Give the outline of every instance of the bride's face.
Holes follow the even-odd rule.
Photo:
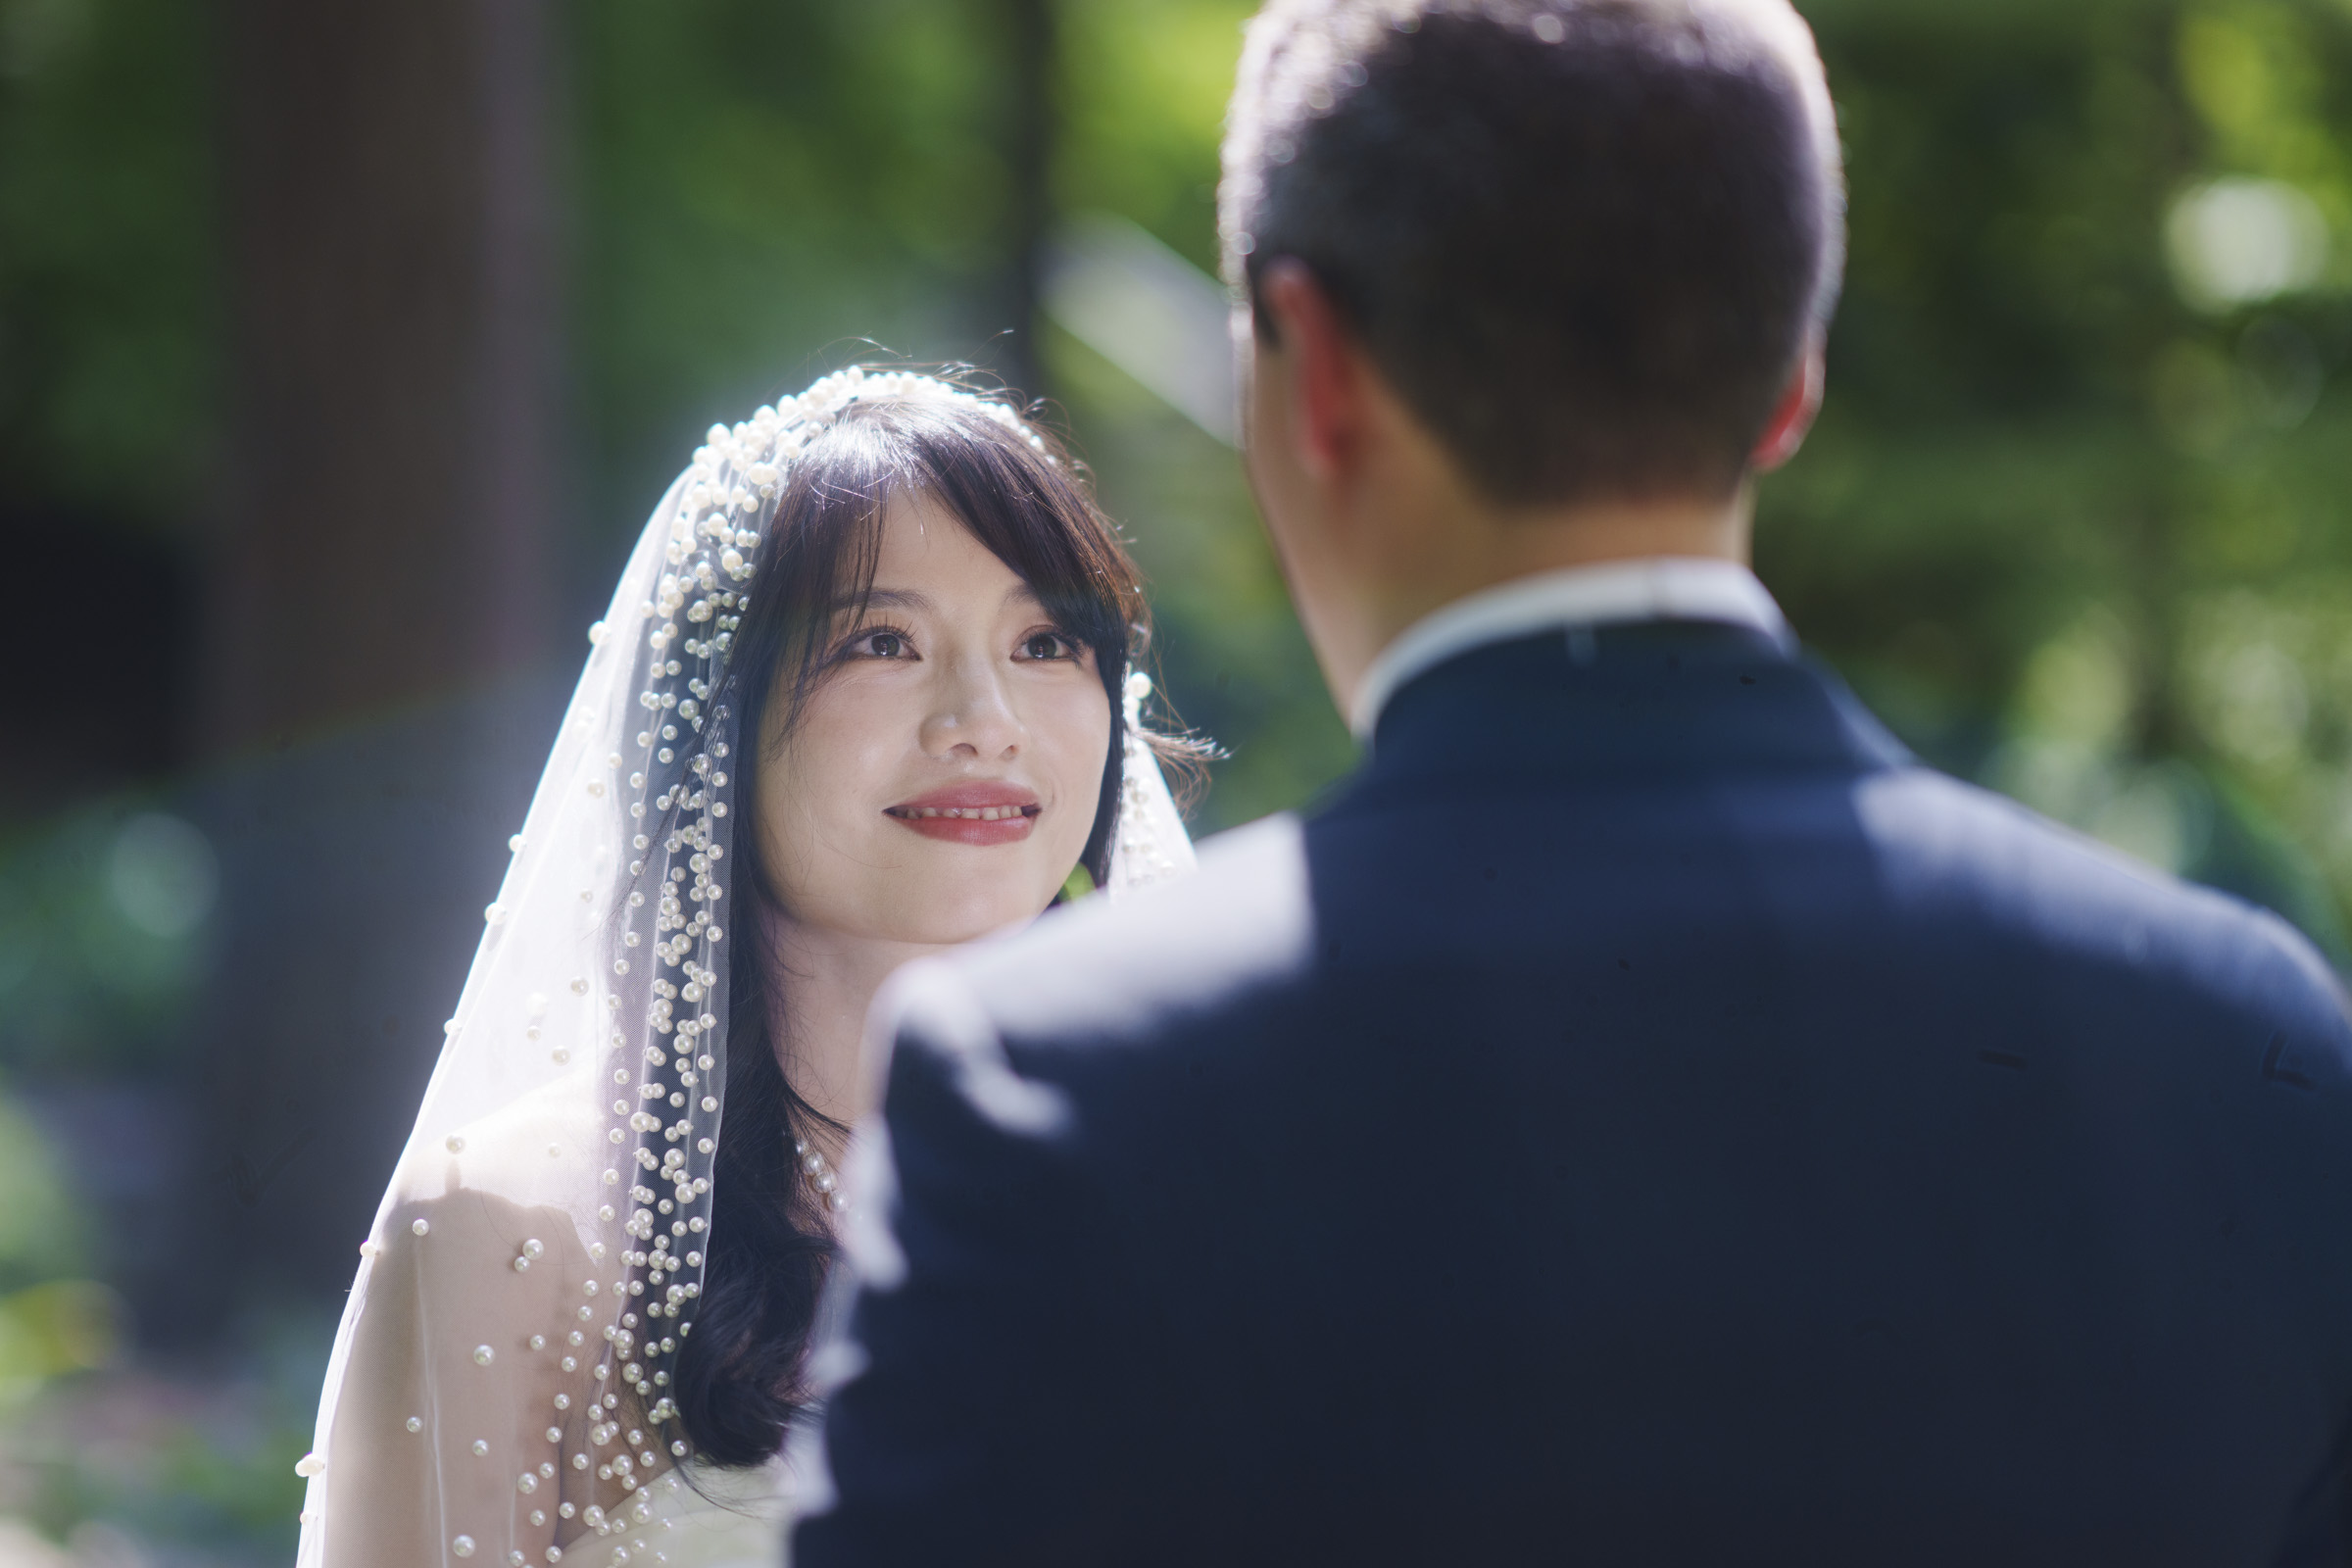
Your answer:
[[[873,590],[863,612],[844,611],[834,627],[835,660],[785,735],[780,701],[770,705],[756,809],[763,856],[790,918],[803,925],[874,940],[933,945],[962,942],[1038,915],[1074,868],[1093,828],[1110,737],[1110,706],[1092,653],[1056,625],[1026,583],[937,502],[922,493],[893,497],[881,519]]]

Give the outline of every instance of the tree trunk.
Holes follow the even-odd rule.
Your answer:
[[[236,408],[230,508],[215,600],[209,736],[217,749],[276,740],[492,679],[541,655],[548,630],[554,298],[546,142],[548,54],[544,0],[228,0],[227,166]]]
[[[199,1343],[257,1296],[336,1298],[409,1125],[561,706],[544,688],[556,572],[553,544],[558,312],[549,156],[551,9],[537,0],[224,0],[225,140],[235,404],[229,489],[212,575],[204,729],[217,762],[190,804],[221,852],[223,899],[211,996],[196,1029],[189,1255],[161,1329]]]

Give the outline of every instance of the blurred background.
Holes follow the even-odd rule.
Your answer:
[[[0,736],[0,1568],[288,1561],[318,1378],[364,1229],[408,1124],[593,620],[644,515],[707,428],[859,357],[969,360],[1050,399],[1151,576],[1164,693],[1231,752],[1195,815],[1203,832],[1304,802],[1350,763],[1238,477],[1213,263],[1214,143],[1248,4],[1184,0],[0,0],[0,662],[24,688]],[[1851,157],[1853,258],[1819,434],[1762,496],[1758,566],[1801,632],[1922,753],[2144,858],[2278,909],[2344,965],[2352,861],[2352,0],[1811,0]]]

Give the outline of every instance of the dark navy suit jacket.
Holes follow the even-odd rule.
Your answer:
[[[1079,908],[905,978],[874,1181],[853,1252],[863,1275],[825,1434],[835,1507],[798,1532],[795,1568],[889,1563],[2257,1564],[2348,1562],[2343,1479],[2352,1393],[2352,1031],[2330,971],[2276,917],[2172,881],[1910,760],[1831,678],[1745,630],[1683,623],[1527,638],[1456,657],[1395,696],[1364,766],[1323,810],[1229,835],[1191,880],[1111,907]]]

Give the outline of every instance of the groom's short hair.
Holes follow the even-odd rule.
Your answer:
[[[1228,279],[1249,294],[1260,333],[1271,331],[1257,289],[1269,262],[1294,257],[1312,272],[1392,384],[1489,495],[1509,505],[1732,491],[1808,342],[1831,316],[1843,261],[1843,185],[1833,109],[1812,35],[1786,0],[1270,0],[1251,24],[1226,132],[1220,213]]]

